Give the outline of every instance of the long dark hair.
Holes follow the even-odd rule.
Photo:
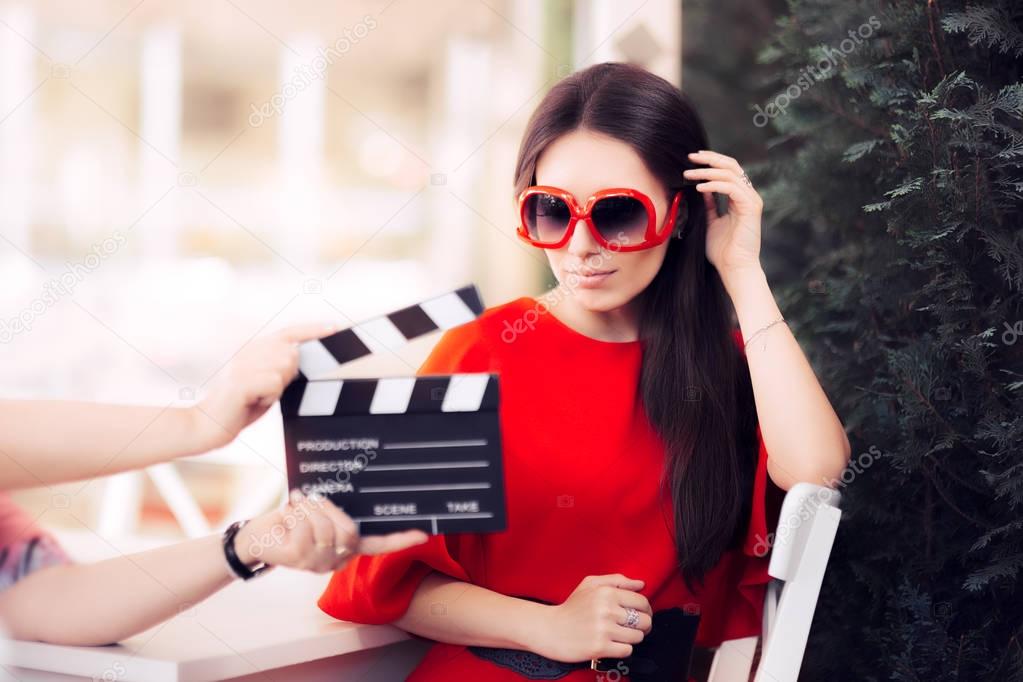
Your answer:
[[[681,212],[677,224],[684,224],[682,239],[671,239],[663,265],[649,286],[640,295],[640,338],[644,344],[640,389],[648,418],[666,447],[666,460],[662,483],[671,487],[679,567],[688,586],[699,580],[744,536],[749,513],[756,456],[756,414],[748,366],[734,338],[731,308],[719,275],[705,256],[707,217],[702,195],[692,185],[682,186],[682,170],[693,166],[686,154],[708,147],[705,129],[687,97],[671,83],[639,67],[611,61],[595,65],[562,79],[548,92],[531,117],[520,148],[515,173],[515,196],[532,182],[537,158],[545,147],[562,135],[580,128],[604,134],[630,144],[664,186],[668,200],[682,188],[686,213]]]

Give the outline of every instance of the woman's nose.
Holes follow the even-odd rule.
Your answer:
[[[567,246],[569,254],[580,258],[584,258],[599,251],[599,245],[594,238],[590,227],[585,220],[581,219],[576,223],[571,237]]]

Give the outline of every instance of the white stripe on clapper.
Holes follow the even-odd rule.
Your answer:
[[[406,412],[415,383],[415,377],[394,377],[379,379],[373,397],[369,410],[370,414],[393,414]]]
[[[333,414],[341,391],[342,380],[325,380],[312,382],[306,385],[298,411],[298,416],[327,416]]]
[[[472,321],[476,317],[473,312],[457,294],[452,292],[423,302],[420,306],[441,330],[445,330]]]
[[[354,326],[352,330],[358,337],[374,354],[386,351],[392,351],[407,343],[407,339],[387,316],[372,319]]]
[[[489,374],[454,374],[451,378],[442,403],[441,412],[473,412],[479,410],[485,392],[490,378]]]
[[[319,340],[310,340],[299,345],[299,367],[303,375],[309,379],[317,379],[326,377],[338,369],[340,365]]]

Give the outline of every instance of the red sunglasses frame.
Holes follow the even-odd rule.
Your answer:
[[[581,209],[571,192],[553,186],[535,185],[527,188],[520,193],[518,200],[519,223],[517,229],[517,235],[529,244],[541,248],[561,248],[570,240],[576,225],[580,220],[585,221],[596,242],[605,248],[615,251],[628,252],[651,248],[664,242],[672,233],[671,227],[676,220],[683,193],[681,189],[676,193],[670,206],[665,223],[666,227],[658,234],[657,229],[656,210],[651,199],[645,193],[629,188],[608,188],[590,195]],[[613,243],[605,239],[596,227],[591,216],[592,209],[597,202],[603,199],[621,196],[638,199],[646,209],[648,219],[643,241],[637,244],[628,245]],[[549,194],[562,199],[569,208],[571,215],[564,235],[559,241],[554,243],[535,240],[529,235],[524,214],[527,199],[534,194]]]

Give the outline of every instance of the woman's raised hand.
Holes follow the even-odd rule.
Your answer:
[[[701,150],[689,154],[690,160],[707,166],[687,170],[682,173],[686,179],[703,181],[694,187],[702,193],[707,211],[706,255],[724,280],[743,270],[760,270],[761,230],[763,201],[736,159],[710,150]],[[715,192],[723,194],[728,198],[727,214],[719,215],[713,196]]]

